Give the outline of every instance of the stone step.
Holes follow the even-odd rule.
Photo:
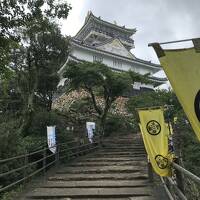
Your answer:
[[[102,141],[103,144],[108,145],[113,145],[126,146],[124,145],[129,146],[143,146],[143,142],[129,142],[127,143],[123,142],[119,142],[113,141],[114,142],[106,141]]]
[[[142,147],[145,145],[142,143],[134,143],[136,144],[130,143],[131,144],[123,143],[114,143],[106,142],[102,142],[104,148],[105,147],[109,146],[118,147],[128,147],[126,148],[131,147],[129,148],[134,147]]]
[[[108,153],[109,154],[110,153],[119,154],[117,153],[121,154],[119,153],[126,154],[124,153],[130,154],[134,154],[135,153],[136,154],[141,153],[145,153],[146,155],[146,153],[145,149],[135,150],[123,150],[125,151],[118,149],[114,149],[110,150],[106,149],[107,150],[101,150],[94,152],[97,153]]]
[[[77,187],[82,188],[86,188],[90,187],[92,188],[99,187],[104,187],[111,188],[116,187],[114,188],[123,187],[145,187],[149,185],[149,182],[146,180],[117,180],[119,181],[111,180],[102,180],[94,181],[90,180],[92,181],[48,181],[43,185],[40,187],[55,188],[75,188]]]
[[[143,169],[126,170],[120,170],[122,171],[114,170],[103,170],[105,171],[101,170],[79,170],[65,171],[65,170],[58,172],[55,173],[58,174],[81,174],[79,173],[86,174],[105,174],[120,173],[133,173],[142,172],[147,173],[147,171],[144,167]],[[139,166],[138,168],[140,168]]]
[[[110,158],[115,158],[117,160],[118,158],[122,159],[120,158],[132,159],[136,160],[140,159],[144,159],[146,158],[146,154],[137,154],[133,155],[129,154],[125,155],[114,155],[110,154],[106,155],[102,154],[98,155],[94,154],[94,156],[88,156],[87,159],[91,159],[89,158],[95,159],[97,158],[101,160],[106,159],[108,160]]]
[[[138,150],[125,150],[125,151],[118,149],[119,150],[115,149],[113,150],[103,150],[95,152],[95,155],[97,152],[97,154],[101,153],[99,154],[103,153],[108,154],[112,153],[115,154],[127,154],[125,153],[129,154],[133,154],[144,153],[146,154],[146,151],[144,149]]]
[[[109,155],[116,156],[125,155],[129,156],[134,155],[146,155],[146,152],[144,151],[134,152],[136,151],[131,152],[129,151],[125,152],[115,151],[103,151],[105,152],[101,151],[103,152],[97,152],[89,155],[87,156],[92,156],[92,154],[95,158],[96,155],[107,155],[109,158]]]
[[[158,200],[153,197],[149,196],[145,196],[141,197],[142,196],[136,197],[136,196],[134,197],[123,197],[117,198],[119,197],[113,198],[108,197],[104,198],[83,198],[85,197],[81,198],[83,197],[73,198],[75,197],[71,198],[67,197],[62,198],[61,196],[61,198],[57,198],[45,197],[45,199],[43,198],[38,197],[36,198],[35,199],[42,200]],[[26,198],[26,200],[34,199],[34,198],[33,198],[29,197],[31,198]]]
[[[141,140],[103,140],[102,143],[113,144],[130,145],[143,145],[143,141]]]
[[[138,197],[138,196],[142,197],[147,196],[151,196],[151,191],[149,188],[145,188],[145,191],[143,187],[133,188],[127,188],[123,187],[125,188],[38,188],[36,189],[32,192],[27,195],[28,197],[33,199],[44,198],[44,199],[51,198],[53,199],[58,198],[80,198],[78,199],[85,197],[89,198],[90,197],[94,198],[101,197],[99,198],[112,197]]]
[[[139,155],[144,156],[146,156],[146,153],[144,152],[136,152],[132,153],[134,152],[126,153],[117,153],[109,152],[105,153],[104,152],[100,153],[94,153],[89,155],[89,154],[87,155],[91,157],[92,155],[94,157],[100,155],[109,156],[107,157],[115,155],[113,156],[122,156],[125,157],[123,156],[131,157],[129,156],[133,157],[133,156],[137,157],[138,155],[141,156]]]
[[[146,171],[147,169],[147,167],[145,166],[133,166],[127,165],[125,166],[108,166],[90,167],[67,167],[63,168],[55,173],[57,173],[57,174],[76,173],[117,173],[115,172],[122,173],[132,173],[142,171]]]
[[[123,156],[127,157],[126,156],[136,157],[141,156],[146,156],[146,153],[144,152],[100,152],[96,153],[90,156],[99,156],[97,157],[102,156],[109,156],[111,155],[116,157],[119,156],[123,157]]]
[[[102,143],[115,144],[123,144],[121,145],[125,144],[128,145],[132,145],[137,144],[135,145],[139,144],[143,144],[143,141],[141,140],[114,140],[116,139],[108,140],[104,140],[106,139],[102,140]]]
[[[104,148],[106,149],[101,149],[96,152],[146,152],[144,148],[137,148],[127,149],[113,148]]]
[[[127,143],[130,142],[134,143],[135,142],[142,141],[142,138],[140,136],[137,138],[132,137],[128,138],[119,138],[113,137],[107,138],[103,138],[102,141],[117,142],[122,141],[126,141]]]
[[[115,158],[117,157],[110,157],[106,156],[108,157],[89,157],[80,159],[79,162],[101,162],[105,161],[110,162],[117,162],[132,161],[144,161],[146,160],[146,156],[130,157],[126,156],[120,157]]]
[[[48,178],[48,180],[53,181],[61,181],[78,180],[76,181],[85,180],[147,180],[148,178],[147,174],[140,172],[136,172],[134,173],[118,173],[100,174],[86,174],[82,173],[78,174],[58,174],[54,176]]]
[[[64,200],[155,200],[155,198],[151,196],[142,196],[136,197],[137,196],[133,197],[128,197],[114,198],[82,198],[76,199],[77,198],[70,199],[72,198],[66,199],[61,199]]]
[[[89,167],[102,166],[100,167],[105,166],[123,166],[127,165],[140,166],[147,166],[147,162],[143,159],[141,160],[135,161],[137,160],[132,161],[126,160],[128,161],[124,161],[118,162],[120,161],[115,162],[111,161],[100,161],[102,162],[98,161],[97,162],[95,161],[83,162],[71,163],[66,166],[77,167],[83,166],[87,167],[91,166]]]
[[[136,148],[140,149],[138,148],[143,149],[145,148],[141,146],[142,147],[128,147],[114,146],[106,146],[101,148],[105,149],[103,150],[109,151],[107,150],[111,151],[115,150],[114,151],[116,150],[127,151],[134,151],[138,149]]]
[[[117,138],[105,138],[103,141],[103,146],[96,151],[83,157],[75,158],[77,159],[59,167],[56,172],[48,177],[46,182],[44,182],[37,186],[38,188],[28,194],[26,199],[55,200],[152,200],[167,199],[163,198],[155,198],[155,191],[153,184],[149,183],[148,177],[146,152],[140,134],[131,135],[121,136]]]

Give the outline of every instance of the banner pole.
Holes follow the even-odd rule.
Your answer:
[[[141,107],[135,108],[136,111],[140,110],[144,110],[157,109],[163,108],[163,106],[151,106],[149,107]]]
[[[135,108],[136,111],[141,110],[145,110],[158,109],[165,108],[169,109],[167,108],[172,107],[175,105],[164,105],[160,106],[153,106],[145,107],[141,107]]]
[[[175,43],[177,43],[189,41],[197,39],[200,39],[198,38],[192,38],[190,39],[177,40],[173,41],[158,43],[161,45]],[[148,46],[154,46],[152,45],[156,43],[149,43]]]

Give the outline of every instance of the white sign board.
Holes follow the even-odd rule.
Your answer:
[[[47,140],[49,149],[52,153],[56,153],[56,148],[55,144],[56,146],[56,142],[55,127],[57,126],[47,126]]]
[[[93,142],[93,138],[95,129],[95,123],[93,122],[86,122],[86,126],[88,134],[88,138],[91,143]]]

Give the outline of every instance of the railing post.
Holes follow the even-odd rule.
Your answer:
[[[150,161],[148,157],[148,164],[147,162],[148,167],[147,165],[148,169],[148,174],[149,182],[153,182],[154,181],[153,172],[152,166]]]
[[[58,167],[59,163],[59,158],[60,148],[58,144],[56,147],[55,160],[56,158],[56,167]]]
[[[104,147],[103,142],[103,137],[100,133],[99,135],[99,145],[100,149],[102,147]]]
[[[43,164],[42,162],[43,168],[43,173],[45,178],[46,174],[46,149],[44,146],[43,153]]]
[[[77,157],[81,156],[80,151],[80,147],[81,145],[79,141],[77,148]]]
[[[25,168],[24,169],[24,175],[23,173],[24,181],[24,185],[26,183],[26,179],[25,179],[27,175],[27,171],[28,159],[28,155],[27,151],[25,151],[24,164]]]
[[[181,172],[179,170],[175,169],[176,179],[177,185],[179,189],[180,189],[183,194],[185,193],[184,188],[183,176]],[[179,163],[179,158],[175,158],[174,161],[175,163],[179,165],[180,161]]]

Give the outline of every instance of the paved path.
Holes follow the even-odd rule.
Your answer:
[[[146,155],[143,144],[139,135],[131,135],[129,136],[111,139],[105,139],[103,143],[104,147],[86,156],[84,156],[58,169],[56,173],[52,176],[49,176],[44,184],[39,186],[32,191],[26,194],[26,199],[30,199],[67,200],[161,200],[168,200],[162,187],[150,184],[148,180],[147,171]]]

